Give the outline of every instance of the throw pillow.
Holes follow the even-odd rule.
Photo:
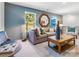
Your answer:
[[[40,28],[40,30],[41,34],[45,34],[45,33],[44,29]]]
[[[36,27],[35,32],[36,36],[39,36],[39,32],[37,28]]]
[[[48,32],[50,31],[49,28],[45,28],[45,31]]]

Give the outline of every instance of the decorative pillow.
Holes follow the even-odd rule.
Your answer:
[[[36,36],[39,36],[39,31],[36,27],[35,32]]]
[[[52,28],[50,28],[50,32],[54,32],[54,29]]]
[[[45,33],[44,29],[40,28],[40,30],[41,34],[45,34]]]
[[[45,28],[45,31],[48,32],[51,30],[49,28]]]

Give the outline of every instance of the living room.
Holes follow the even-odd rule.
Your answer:
[[[0,2],[0,33],[0,47],[0,56],[6,57],[10,56],[15,57],[74,57],[79,56],[79,39],[78,41],[79,30],[78,15],[79,15],[78,11],[79,7],[79,2],[66,2],[68,3],[60,2]],[[6,39],[1,35],[5,35],[9,41],[11,40],[11,42],[8,42],[5,45]],[[52,40],[55,38],[60,38],[57,40]],[[58,28],[56,27],[59,26]],[[3,40],[1,39],[4,38]],[[6,33],[3,33],[4,32]]]

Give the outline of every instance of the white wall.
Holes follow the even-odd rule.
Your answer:
[[[63,25],[66,26],[73,26],[71,27],[79,26],[79,14],[71,14],[69,15],[64,15],[63,18]]]
[[[0,2],[0,31],[3,31],[4,29],[4,3],[2,2]]]

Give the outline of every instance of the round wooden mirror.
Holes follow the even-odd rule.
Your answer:
[[[39,22],[42,27],[47,27],[49,25],[50,21],[50,19],[48,15],[46,14],[42,14],[39,19]]]

